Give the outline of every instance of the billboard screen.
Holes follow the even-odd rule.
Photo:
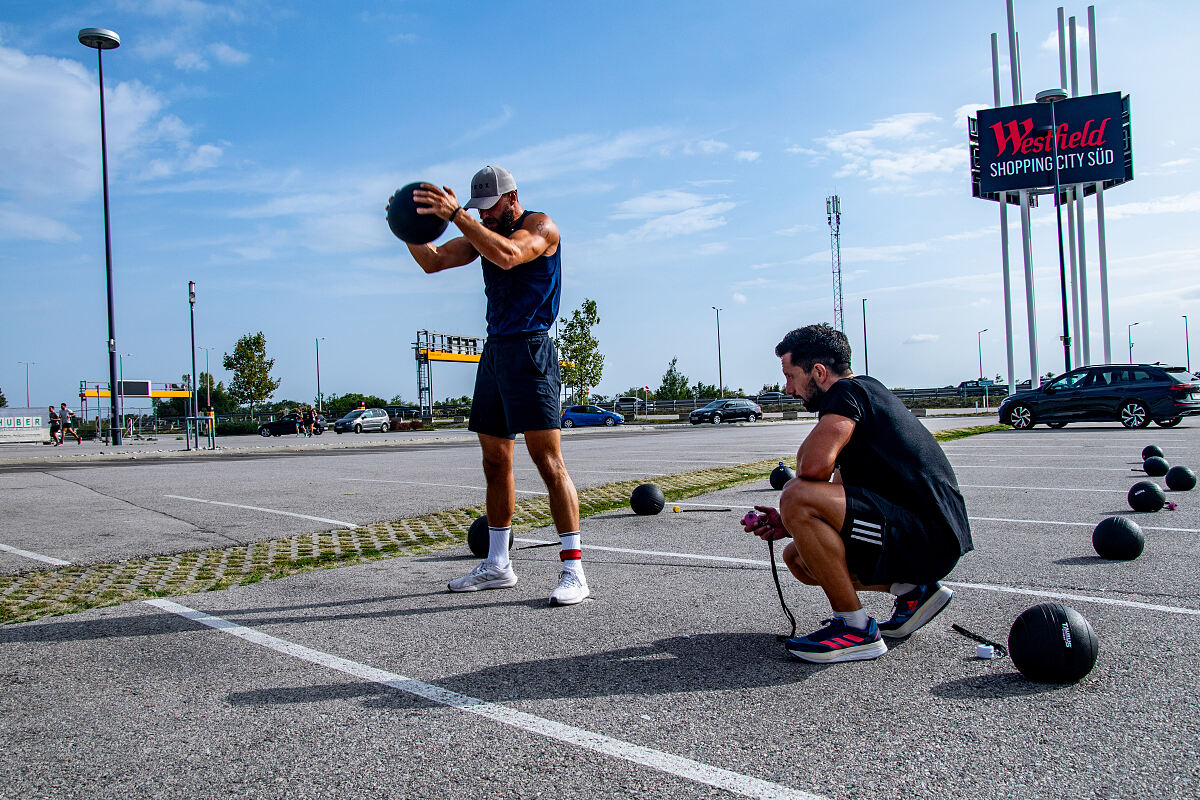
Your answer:
[[[977,138],[978,193],[985,194],[1054,186],[1054,139],[1050,138],[1051,112],[1049,104],[1032,104],[979,110],[974,132]],[[1126,106],[1119,92],[1065,98],[1054,105],[1058,154],[1059,181],[1061,185],[1084,183],[1116,183],[1131,179],[1132,173]]]

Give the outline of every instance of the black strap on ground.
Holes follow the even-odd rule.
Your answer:
[[[768,540],[768,545],[770,557],[772,573],[782,609],[791,622],[791,631],[789,636],[777,635],[776,639],[781,642],[796,636],[796,621],[792,613],[786,604],[783,595],[774,554],[774,540]]]
[[[980,635],[973,633],[957,623],[953,623],[951,628],[961,635],[982,644],[991,645],[994,649],[997,658],[1004,658],[1008,653],[1007,648],[999,643],[988,639]]]

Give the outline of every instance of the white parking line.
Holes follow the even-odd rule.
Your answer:
[[[1022,465],[983,465],[953,464],[954,470],[970,468],[991,469],[1004,469],[1028,471],[1033,470],[1050,470],[1061,471],[1068,468],[1060,465],[1050,466]],[[1072,472],[1091,471],[1109,471],[1129,474],[1131,470],[1127,467],[1119,468],[1091,467],[1072,465],[1069,468]]]
[[[1095,527],[1095,523],[1089,522],[1078,522],[1009,518],[998,518],[970,516],[969,521],[981,521],[1049,525]],[[1190,533],[1200,533],[1200,529],[1196,529],[1169,527],[1139,525],[1144,530]]]
[[[267,508],[182,496],[166,494],[165,497],[201,503],[252,510],[272,514],[292,517],[327,523],[350,529],[359,527],[356,523],[313,516]]]
[[[0,543],[0,551],[5,552],[25,558],[39,561],[56,566],[67,566],[72,562],[9,546]]]
[[[960,488],[996,489],[1038,491],[1067,492],[1117,493],[1123,494],[1127,494],[1127,490],[1123,489],[1103,489],[1081,488],[1042,487],[1032,486],[1014,486],[992,485],[982,485],[960,484]]]
[[[1050,598],[1142,609],[1187,615],[1200,615],[1200,609],[1195,609],[1153,604],[1110,598],[986,584],[963,583],[943,581],[946,585],[972,589]],[[653,551],[605,546],[585,543],[586,550],[676,558],[685,560],[712,561],[769,568],[771,562],[752,559],[700,554],[665,551]],[[515,542],[530,544],[551,545],[548,541],[516,537]],[[1053,523],[1058,524],[1077,524],[1073,523]]]
[[[444,688],[356,662],[314,649],[166,600],[147,600],[149,605],[287,656],[407,693],[452,708],[558,741],[750,798],[778,798],[782,800],[827,800],[821,796],[770,782],[512,709],[506,706],[461,694]]]
[[[422,482],[387,479],[353,478],[340,478],[339,480],[351,482],[368,482],[394,484],[424,486],[428,486],[485,491],[487,487],[444,483]],[[548,496],[548,492],[516,489],[516,492],[520,494],[527,494]]]

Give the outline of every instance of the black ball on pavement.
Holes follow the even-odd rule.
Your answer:
[[[795,472],[781,461],[778,466],[770,472],[770,485],[776,490],[781,490],[787,482],[795,477]]]
[[[1130,488],[1127,499],[1130,506],[1134,511],[1149,512],[1158,512],[1166,503],[1165,493],[1156,483],[1149,481],[1139,481]]]
[[[1092,540],[1095,551],[1103,558],[1113,560],[1134,560],[1143,552],[1145,541],[1143,533],[1139,525],[1131,519],[1121,516],[1112,516],[1101,521],[1094,530]]]
[[[645,483],[636,487],[631,494],[630,505],[633,511],[639,515],[654,515],[659,513],[665,505],[665,496],[659,487],[651,483]]]
[[[1166,474],[1166,483],[1169,489],[1176,491],[1189,491],[1195,488],[1197,484],[1197,478],[1195,473],[1190,468],[1183,466],[1175,466],[1170,468]]]
[[[475,518],[469,527],[467,539],[469,548],[475,557],[484,558],[488,557],[490,546],[490,533],[486,515]],[[510,529],[508,546],[511,550],[514,541],[512,533]]]
[[[1143,471],[1148,475],[1155,477],[1161,477],[1167,474],[1170,468],[1168,462],[1162,456],[1151,456],[1143,462]]]
[[[1157,445],[1147,445],[1141,452],[1141,456],[1144,462],[1148,458],[1153,456],[1162,457],[1164,456],[1164,452]]]
[[[415,182],[398,189],[390,199],[387,214],[387,222],[394,235],[408,244],[423,244],[431,242],[438,238],[448,226],[448,222],[433,214],[418,214],[416,204],[413,199],[413,192],[422,186],[421,182]]]
[[[1077,682],[1089,673],[1096,663],[1099,645],[1095,632],[1085,618],[1075,610],[1060,603],[1047,602],[1039,604],[1023,612],[1014,622],[1008,638],[1009,653],[1015,665],[1025,677],[1036,682],[1065,684]]]

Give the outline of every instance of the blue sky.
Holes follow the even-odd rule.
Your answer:
[[[482,336],[484,303],[478,265],[426,277],[385,227],[383,208],[393,189],[418,178],[448,185],[464,196],[474,170],[493,162],[514,172],[524,206],[551,214],[563,234],[563,316],[590,297],[599,304],[598,337],[607,359],[601,394],[659,382],[672,356],[691,379],[717,382],[715,306],[720,307],[724,383],[750,392],[780,379],[773,346],[793,326],[833,319],[826,195],[840,195],[845,326],[862,371],[862,298],[867,298],[870,372],[892,387],[943,385],[978,376],[979,341],[986,374],[1006,373],[998,206],[970,197],[965,116],[993,99],[989,34],[1006,32],[1004,0],[850,4],[673,2],[539,5],[537,12],[510,4],[411,2],[346,3],[172,0],[5,1],[0,14],[0,352],[0,385],[13,405],[23,404],[27,360],[34,406],[71,399],[81,380],[108,377],[96,55],[75,40],[80,27],[111,27],[123,45],[105,56],[117,337],[127,379],[173,380],[189,369],[187,281],[197,282],[196,344],[211,347],[213,372],[239,336],[262,330],[283,382],[276,399],[315,397],[314,339],[321,341],[321,390],[416,398],[416,373],[410,345],[418,329]],[[1195,189],[1200,153],[1192,62],[1200,4],[1181,2],[1097,2],[1100,88],[1132,95],[1135,180],[1106,195],[1113,359],[1126,360],[1127,324],[1134,322],[1135,360],[1184,362],[1183,313],[1200,326],[1200,192]],[[1052,205],[1033,211],[1040,371],[1060,370],[1058,271]],[[1017,0],[1025,97],[1058,84],[1055,4]],[[1013,213],[1016,378],[1029,376],[1024,295]],[[472,366],[436,365],[435,396],[470,393]],[[1101,353],[1095,229],[1087,231],[1095,355]],[[1066,6],[1086,26],[1087,4]]]

